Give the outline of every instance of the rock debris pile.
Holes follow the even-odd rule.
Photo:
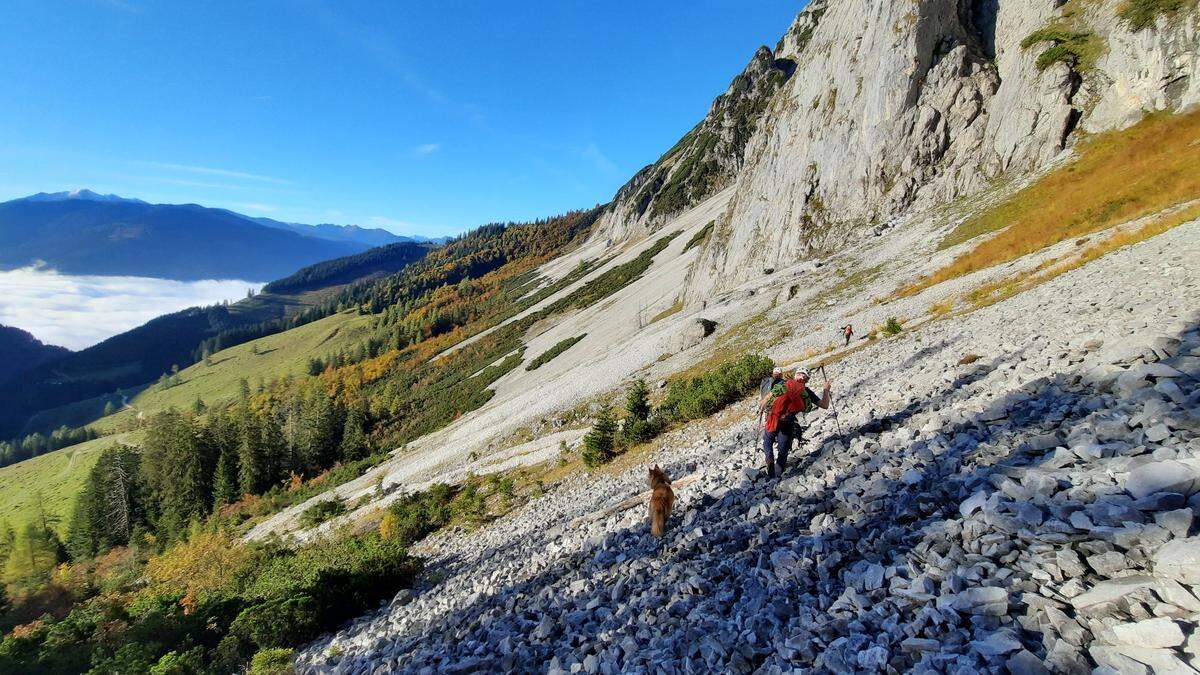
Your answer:
[[[1200,538],[1195,518],[1200,502],[1200,317],[1195,308],[1195,271],[1184,266],[1172,293],[1121,298],[1093,276],[1122,283],[1110,270],[1086,270],[1072,277],[1073,296],[1053,286],[923,333],[879,344],[869,359],[843,361],[840,433],[829,417],[814,417],[807,440],[779,481],[762,477],[752,421],[737,421],[706,438],[687,428],[668,436],[668,448],[654,457],[674,477],[698,477],[681,490],[666,538],[649,537],[643,506],[605,515],[605,509],[644,489],[643,466],[616,476],[578,476],[492,525],[472,533],[440,533],[422,545],[431,562],[431,581],[301,653],[301,672],[373,673],[384,672],[686,672],[1193,673],[1200,664]],[[1039,334],[1067,296],[1078,312],[1066,319],[1089,331],[1057,339]],[[1025,318],[988,332],[1003,314]],[[962,359],[968,346],[980,357]]]

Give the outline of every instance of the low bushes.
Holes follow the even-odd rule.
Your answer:
[[[619,431],[610,407],[606,406],[601,409],[591,430],[585,437],[582,458],[587,466],[594,467],[610,461],[622,449],[651,440],[663,432],[671,424],[707,417],[756,390],[761,379],[769,375],[774,363],[763,355],[751,354],[723,364],[708,372],[672,383],[664,400],[656,407],[650,407],[645,383],[639,380],[632,385],[627,393],[625,418]]]
[[[1159,15],[1169,15],[1177,12],[1185,6],[1187,0],[1127,0],[1118,10],[1118,15],[1136,32],[1148,28],[1153,28]]]
[[[290,672],[290,650],[374,606],[411,582],[420,569],[420,561],[408,555],[405,541],[388,541],[376,534],[323,542],[295,550],[244,546],[233,535],[219,531],[194,531],[189,539],[148,560],[150,584],[97,595],[80,602],[60,621],[47,617],[0,639],[0,672],[75,673],[79,672],[166,673],[239,672],[256,653],[250,672],[275,675]]]
[[[307,508],[300,517],[300,524],[306,528],[313,527],[333,518],[345,514],[347,510],[344,500],[335,496],[334,498],[320,501]]]
[[[774,363],[763,355],[751,354],[721,365],[714,370],[696,377],[672,383],[665,399],[656,410],[656,414],[670,422],[681,422],[708,416],[755,390],[762,378],[770,374]]]
[[[564,352],[586,337],[586,333],[575,337],[565,339],[560,341],[530,362],[524,370],[531,371],[535,370]]]

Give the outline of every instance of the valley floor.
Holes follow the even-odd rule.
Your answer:
[[[1200,473],[1200,222],[1191,222],[971,314],[947,315],[849,353],[831,367],[839,419],[819,413],[782,481],[763,478],[749,402],[668,435],[665,449],[646,460],[659,463],[682,485],[666,537],[649,536],[643,506],[609,510],[645,490],[645,466],[569,477],[544,496],[475,532],[446,531],[418,547],[429,559],[425,585],[306,649],[297,659],[301,672],[786,672],[874,672],[889,669],[934,672],[1090,672],[1095,664],[1116,672],[1198,672],[1200,644],[1191,632],[1200,613],[1200,537],[1191,537]]]

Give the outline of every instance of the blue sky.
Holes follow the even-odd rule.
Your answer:
[[[341,2],[317,0],[189,3],[142,0],[7,0],[0,4],[0,81],[0,198],[83,187],[161,202],[194,202],[292,221],[352,223],[432,236],[458,232],[486,222],[531,219],[606,201],[638,168],[654,160],[700,119],[761,43],[773,46],[805,3],[800,0],[697,0],[686,2]]]

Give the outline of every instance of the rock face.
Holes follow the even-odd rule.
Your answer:
[[[777,90],[791,77],[796,65],[791,59],[776,56],[766,47],[760,47],[742,73],[736,76],[726,91],[715,99],[704,119],[656,162],[644,168],[619,190],[613,201],[613,207],[597,227],[600,236],[620,240],[651,231],[668,217],[696,204],[713,193],[728,186],[742,165],[744,148],[757,127],[765,108]]]
[[[699,318],[686,324],[681,331],[676,337],[673,345],[674,351],[678,352],[686,350],[699,345],[702,340],[712,334],[716,328],[717,324],[713,321],[703,318]]]
[[[705,119],[657,162],[641,171],[618,192],[593,236],[613,241],[643,236],[663,225],[670,216],[731,185],[734,193],[689,278],[686,297],[690,303],[708,299],[767,268],[783,268],[892,223],[909,212],[979,191],[999,175],[1016,175],[1044,166],[1066,147],[1078,127],[1093,132],[1128,126],[1149,110],[1179,109],[1200,101],[1200,23],[1190,7],[1134,33],[1117,15],[1123,0],[1071,3],[1054,0],[919,0],[911,3],[886,0],[817,0],[806,6],[773,51],[761,47],[745,70],[714,103]],[[1022,44],[1037,31],[1051,26],[1091,34],[1100,56],[1094,64],[1037,66],[1037,57],[1054,43]]]

